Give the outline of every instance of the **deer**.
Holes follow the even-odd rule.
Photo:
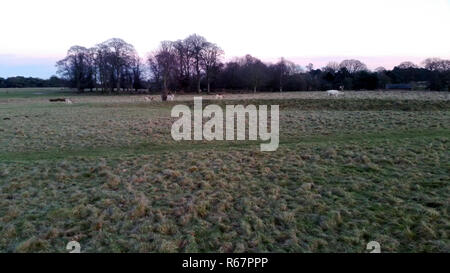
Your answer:
[[[341,94],[343,94],[343,93],[342,91],[334,90],[328,90],[326,91],[329,96],[332,96],[337,97]]]
[[[154,100],[154,98],[149,96],[145,96],[144,99],[146,102],[150,102]]]

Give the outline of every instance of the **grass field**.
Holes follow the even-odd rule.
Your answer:
[[[173,120],[170,116],[171,106],[181,102],[191,104],[193,95],[177,96],[174,102],[145,102],[142,96],[113,96],[79,95],[58,89],[0,89],[0,252],[67,252],[65,245],[72,240],[79,240],[83,252],[366,252],[366,243],[374,240],[380,242],[382,252],[449,252],[450,150],[450,96],[448,92],[346,92],[343,97],[333,99],[320,92],[265,93],[227,95],[225,101],[210,101],[221,104],[280,104],[280,148],[274,152],[259,152],[259,142],[249,141],[172,141],[170,130]],[[50,97],[70,97],[75,103],[71,105],[48,102]]]

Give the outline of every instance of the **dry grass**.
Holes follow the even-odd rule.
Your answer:
[[[367,241],[379,241],[383,252],[450,252],[449,228],[450,172],[449,134],[450,113],[448,108],[436,110],[427,107],[422,111],[405,111],[378,109],[367,111],[363,109],[364,102],[352,101],[356,109],[327,109],[328,98],[316,109],[305,109],[301,99],[283,108],[280,116],[281,146],[275,153],[261,153],[256,143],[173,142],[170,137],[169,107],[157,103],[144,105],[126,100],[137,96],[109,97],[76,97],[86,101],[72,105],[53,105],[40,98],[17,98],[1,104],[0,137],[0,252],[65,252],[67,241],[78,240],[85,252],[364,252]],[[422,100],[417,92],[400,95],[414,104]],[[425,99],[447,101],[448,92]],[[308,93],[282,93],[274,96],[304,96]],[[258,94],[262,100],[268,94]],[[314,92],[311,96],[322,96]]]

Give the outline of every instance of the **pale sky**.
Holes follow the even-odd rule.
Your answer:
[[[134,45],[142,57],[157,47],[160,41],[182,39],[193,33],[204,36],[207,40],[217,43],[225,52],[227,58],[249,54],[266,61],[273,61],[280,57],[284,57],[304,66],[311,61],[318,68],[330,61],[339,61],[346,58],[358,58],[373,68],[381,65],[390,68],[403,61],[412,61],[419,64],[426,57],[450,58],[450,0],[293,0],[259,1],[243,0],[159,0],[153,1],[125,0],[2,0],[0,4],[0,77],[19,75],[29,76],[48,77],[56,72],[54,65],[55,61],[64,57],[68,49],[73,45],[92,46],[113,37],[121,38]]]

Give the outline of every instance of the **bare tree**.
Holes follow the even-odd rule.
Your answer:
[[[385,72],[386,70],[386,68],[382,66],[380,66],[376,68],[375,69],[374,71],[378,73]]]
[[[72,46],[68,51],[67,56],[63,59],[57,62],[56,66],[58,67],[57,73],[70,82],[72,87],[76,87],[78,91],[82,91],[88,87],[88,83],[93,74],[90,74],[90,53],[88,49],[84,47],[80,46]]]
[[[111,69],[112,74],[109,80],[115,82],[116,90],[120,92],[121,84],[121,78],[123,81],[124,78],[122,74],[127,72],[131,64],[133,59],[137,54],[133,46],[127,43],[123,40],[118,38],[112,38],[98,45],[98,48],[100,48],[107,66]],[[114,84],[110,86],[113,88]]]
[[[395,68],[403,69],[416,68],[420,68],[417,65],[409,61],[406,61],[401,63]]]
[[[192,63],[196,75],[197,91],[199,94],[201,91],[200,85],[201,81],[201,62],[203,53],[207,44],[207,42],[205,38],[201,36],[196,34],[193,34],[188,37],[187,37],[185,41],[188,47],[189,51],[189,55],[193,62]]]
[[[429,70],[434,71],[446,71],[450,70],[450,60],[448,60],[437,58],[427,58],[427,59],[423,61],[424,67]]]
[[[161,96],[163,101],[167,100],[168,90],[168,86],[169,82],[173,75],[176,70],[176,56],[174,50],[173,43],[170,41],[162,41],[159,48],[153,55],[151,55],[148,59],[149,64],[153,74],[157,77],[162,79],[162,84],[163,84]]]
[[[201,55],[201,65],[203,69],[205,72],[207,84],[207,91],[209,94],[210,90],[210,85],[211,79],[218,71],[221,65],[220,60],[223,54],[224,53],[222,49],[215,44],[207,42],[204,46],[203,52]]]
[[[279,62],[274,65],[274,67],[275,73],[279,83],[279,91],[282,92],[283,90],[283,85],[286,79],[292,72],[294,70],[295,64],[283,58],[281,58]]]
[[[348,72],[353,74],[354,73],[362,71],[367,71],[368,69],[366,65],[360,61],[359,60],[351,59],[347,59],[349,60],[344,60],[339,64],[340,68],[346,68]]]
[[[154,81],[152,82],[160,86],[162,75],[161,77],[161,72],[158,65],[156,58],[154,55],[155,54],[151,54],[147,57],[147,61],[150,74],[150,79]]]
[[[136,54],[132,60],[132,64],[131,71],[132,69],[133,78],[132,83],[133,81],[133,87],[135,90],[136,91],[143,88],[144,87],[143,80],[143,70],[142,59],[138,56]]]
[[[190,56],[189,47],[186,39],[182,40],[178,40],[173,42],[173,46],[176,57],[177,69],[176,68],[177,74],[177,81],[180,88],[184,90],[189,88],[191,78],[192,64],[192,59]]]
[[[98,79],[97,81],[98,69],[96,59],[97,57],[96,52],[96,48],[94,47],[88,49],[88,66],[89,64],[88,71],[88,76],[89,80],[88,85],[92,92],[94,87],[97,91],[98,85]]]
[[[94,49],[95,53],[95,57],[94,61],[97,68],[96,69],[98,74],[98,78],[102,91],[103,92],[110,88],[111,91],[113,88],[112,82],[113,74],[111,67],[108,60],[109,58],[109,51],[106,45],[99,44],[101,45],[97,45]]]
[[[334,72],[334,73],[339,71],[340,67],[339,63],[332,61],[328,63],[323,69],[323,70],[327,71]]]
[[[267,66],[260,60],[248,54],[244,57],[243,64],[245,70],[244,74],[250,84],[252,89],[255,93],[257,90],[263,83],[267,77]]]

